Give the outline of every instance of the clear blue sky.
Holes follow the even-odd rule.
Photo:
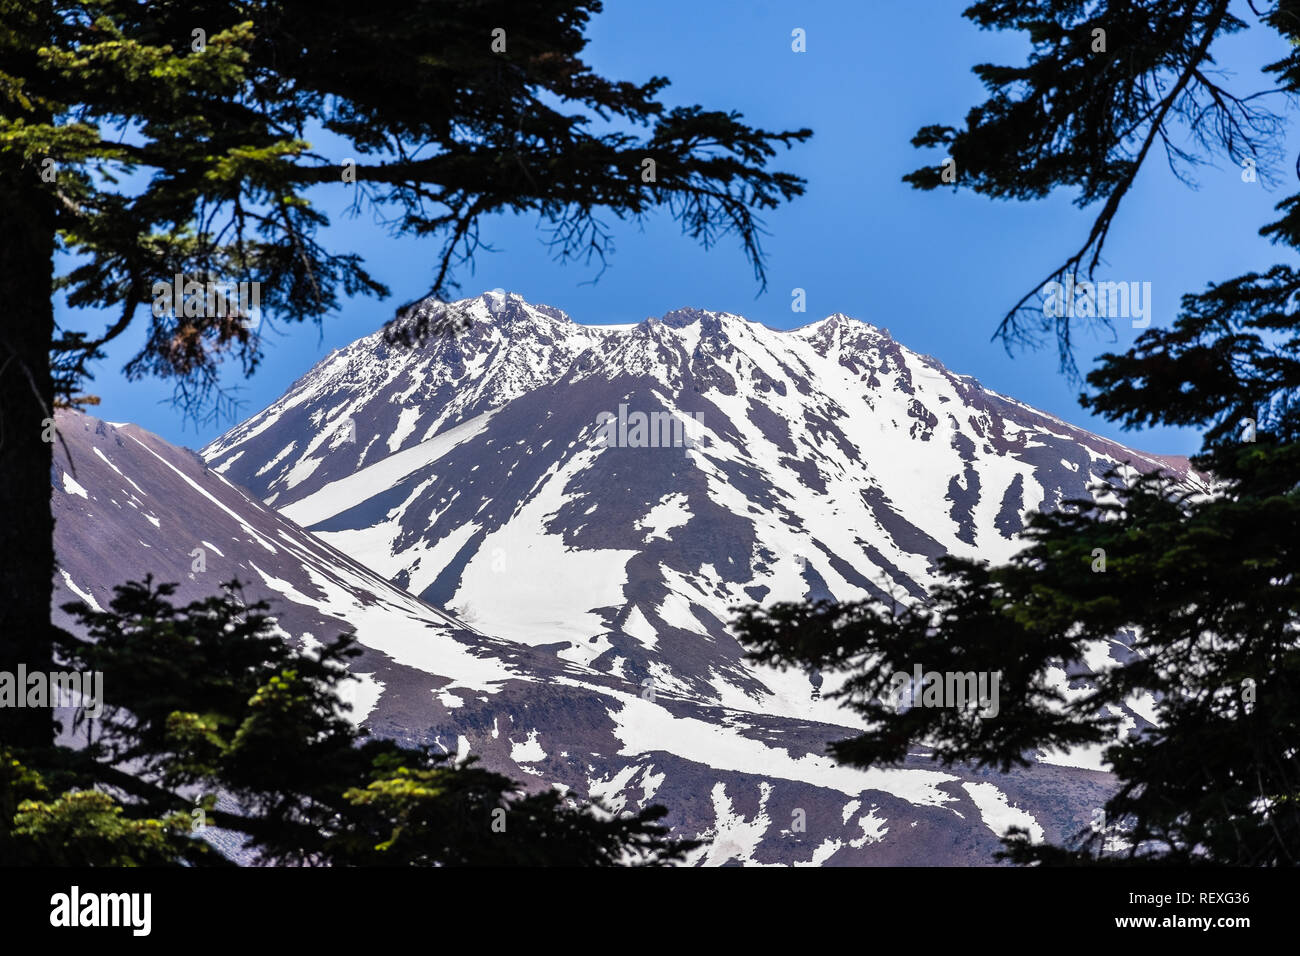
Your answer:
[[[460,272],[463,296],[499,287],[562,309],[583,323],[635,321],[684,306],[731,311],[779,328],[793,327],[839,311],[889,329],[898,340],[995,389],[1103,434],[1156,453],[1192,453],[1200,446],[1197,433],[1166,429],[1129,433],[1083,412],[1076,389],[1058,372],[1054,348],[1011,356],[989,337],[1004,311],[1081,242],[1096,210],[1075,208],[1066,190],[1032,203],[997,202],[974,194],[914,191],[899,180],[903,174],[943,156],[911,148],[908,140],[924,123],[956,124],[984,96],[969,67],[978,62],[1020,63],[1028,46],[1022,36],[981,32],[959,15],[966,3],[953,0],[832,0],[745,3],[660,0],[652,5],[611,0],[589,30],[588,61],[602,75],[639,81],[660,73],[673,80],[665,95],[669,103],[741,110],[749,123],[775,129],[813,128],[813,140],[780,156],[777,164],[808,179],[807,195],[766,217],[769,290],[762,296],[736,243],[705,250],[687,238],[665,212],[643,228],[613,219],[617,252],[596,284],[596,268],[551,261],[532,217],[497,217],[485,224],[484,239],[499,251],[480,256],[474,273]],[[1202,167],[1195,191],[1176,181],[1158,156],[1127,197],[1108,244],[1105,278],[1152,282],[1154,326],[1171,323],[1182,293],[1291,257],[1256,234],[1294,184],[1287,169],[1278,192],[1242,182],[1239,169]],[[254,377],[243,381],[233,370],[227,384],[242,386],[243,417],[263,408],[326,353],[380,327],[396,306],[428,289],[437,241],[391,237],[365,214],[354,220],[342,214],[347,198],[340,185],[312,195],[334,222],[321,236],[327,248],[360,251],[374,274],[394,291],[390,300],[356,299],[325,320],[323,328],[289,326],[269,338],[266,361]],[[198,428],[168,404],[170,385],[157,381],[126,383],[119,370],[144,338],[144,310],[131,333],[116,343],[87,389],[103,398],[97,416],[137,424],[195,449],[233,424],[233,419]],[[1286,44],[1270,31],[1257,27],[1221,43],[1221,63],[1237,72],[1234,88],[1248,93],[1265,86],[1257,65],[1279,58]],[[1138,333],[1120,320],[1115,341],[1084,339],[1078,357],[1085,370],[1100,351],[1124,349]],[[791,289],[807,292],[807,314],[791,313]],[[791,30],[806,30],[808,52],[791,52]],[[58,317],[77,328],[93,326],[61,309]],[[1243,1],[1237,14],[1253,20]]]

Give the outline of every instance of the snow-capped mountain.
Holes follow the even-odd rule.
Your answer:
[[[1098,805],[1106,789],[1105,774],[1052,765],[1002,776],[934,770],[920,753],[901,768],[864,772],[836,766],[823,752],[826,741],[848,735],[844,726],[736,709],[669,691],[658,693],[559,657],[553,647],[534,647],[480,633],[384,581],[205,466],[199,457],[131,425],[110,424],[77,413],[59,412],[61,440],[52,477],[58,563],[53,620],[64,628],[76,626],[60,605],[80,598],[97,608],[109,605],[113,585],[152,573],[157,580],[178,582],[177,602],[206,597],[231,577],[244,581],[247,598],[270,600],[285,638],[303,647],[344,630],[354,630],[366,652],[353,663],[352,715],[375,733],[480,756],[485,764],[533,787],[557,786],[580,797],[597,797],[618,811],[660,802],[672,810],[667,820],[680,834],[710,838],[694,863],[850,864],[987,863],[1005,826],[1018,822],[1056,834]]]
[[[111,584],[151,571],[196,598],[234,575],[277,603],[287,639],[307,642],[349,626],[368,650],[353,671],[366,675],[356,713],[375,732],[481,754],[487,765],[537,786],[551,785],[625,809],[663,802],[681,835],[711,837],[697,863],[989,863],[1000,833],[1014,823],[1056,839],[1087,824],[1110,783],[1088,755],[1046,755],[1036,768],[1004,774],[935,768],[920,747],[903,767],[865,772],[834,765],[824,745],[852,734],[850,716],[823,698],[836,675],[777,673],[748,664],[728,628],[736,605],[825,595],[844,600],[888,593],[919,596],[934,579],[935,559],[947,551],[1001,560],[1013,553],[1024,512],[1078,496],[1116,462],[1189,474],[1186,462],[1135,453],[993,392],[896,343],[885,331],[838,314],[795,331],[775,331],[730,314],[682,310],[632,326],[584,326],[512,295],[488,294],[445,307],[427,303],[406,321],[423,336],[371,335],[329,355],[275,402],[194,456],[136,428],[62,416],[76,473],[60,457],[54,480],[62,602],[83,593],[105,604]],[[204,548],[208,573],[191,578],[194,548]]]
[[[156,581],[179,584],[172,601],[178,604],[210,596],[232,578],[244,582],[247,599],[273,601],[280,631],[286,639],[308,645],[356,630],[365,650],[352,669],[362,679],[350,692],[354,721],[365,720],[383,690],[402,688],[414,676],[422,691],[433,675],[487,683],[509,679],[520,665],[516,646],[485,637],[385,581],[208,469],[199,457],[133,425],[106,422],[62,410],[55,416],[61,439],[52,478],[57,560],[53,620],[65,628],[74,624],[60,606],[79,598],[97,610],[106,608],[113,597],[112,585],[153,575]]]
[[[452,305],[457,321],[437,321],[439,306],[428,304],[437,333],[415,347],[388,344],[379,332],[331,354],[267,408],[202,450],[210,466],[397,585],[449,609],[488,634],[539,647],[592,670],[730,707],[811,719],[843,720],[843,714],[816,699],[816,675],[761,675],[745,663],[727,628],[737,604],[829,596],[844,600],[895,593],[919,596],[933,580],[936,557],[949,552],[1000,561],[1012,555],[1025,512],[1079,496],[1118,461],[1185,472],[1188,464],[1133,452],[993,392],[898,344],[886,331],[838,314],[794,331],[775,331],[731,314],[684,310],[624,328],[582,326],[555,309],[492,293]],[[672,442],[672,421],[688,421],[699,440]],[[633,433],[638,413],[649,423],[640,448]]]

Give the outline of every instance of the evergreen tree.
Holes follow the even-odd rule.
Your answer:
[[[1123,354],[1105,353],[1088,376],[1082,404],[1128,427],[1161,424],[1201,427],[1206,440],[1194,464],[1213,478],[1213,491],[1201,494],[1167,474],[1112,473],[1103,499],[1070,501],[1055,512],[1030,515],[1023,551],[1004,566],[950,557],[929,600],[908,606],[821,602],[746,609],[737,623],[753,659],[773,664],[846,671],[850,678],[834,695],[867,721],[865,732],[831,747],[836,758],[859,767],[900,762],[912,741],[929,743],[939,761],[1005,768],[1032,763],[1032,750],[1103,743],[1119,785],[1101,812],[1059,845],[1032,845],[1022,830],[1009,835],[1003,855],[1017,862],[1296,864],[1300,859],[1300,583],[1295,579],[1300,547],[1300,322],[1296,317],[1300,272],[1277,265],[1186,295],[1171,329],[1150,328]],[[965,13],[984,28],[1025,31],[1033,48],[1026,66],[977,66],[991,97],[968,114],[965,127],[926,126],[913,143],[946,148],[956,167],[956,186],[1003,198],[1033,199],[1059,186],[1076,186],[1080,205],[1102,204],[1084,244],[1046,278],[1092,278],[1120,204],[1143,165],[1161,151],[1178,173],[1218,156],[1275,182],[1282,123],[1255,95],[1230,92],[1213,68],[1214,41],[1247,26],[1223,0],[984,0]],[[915,660],[939,671],[1001,671],[1000,712],[987,720],[971,709],[900,706],[893,674]],[[998,331],[1009,345],[1056,337],[1063,366],[1073,368],[1072,319],[1045,313],[1033,289],[1007,313]],[[1290,54],[1262,68],[1285,94],[1300,91],[1300,2],[1282,0],[1256,17],[1291,42]],[[1119,635],[1131,638],[1132,659],[1089,678],[1087,689],[1066,699],[1052,679],[1053,667],[1082,675],[1088,646]],[[1154,695],[1158,726],[1117,740],[1115,708],[1141,694]],[[1281,218],[1261,230],[1281,245],[1300,248],[1300,194],[1279,203]],[[944,185],[943,166],[905,177],[921,189]]]
[[[0,864],[123,865],[226,865],[231,861],[204,838],[211,826],[235,832],[263,863],[302,865],[661,865],[680,861],[696,842],[668,840],[661,806],[617,815],[596,804],[581,805],[550,789],[527,794],[506,777],[440,754],[370,737],[341,712],[340,686],[351,678],[346,663],[360,652],[347,634],[309,654],[293,649],[276,634],[265,602],[246,602],[234,580],[219,595],[176,608],[169,599],[176,586],[147,580],[119,586],[108,611],[94,611],[81,601],[64,606],[81,623],[86,639],[64,634],[55,651],[71,670],[112,674],[103,685],[102,713],[92,724],[83,705],[74,721],[87,743],[35,754],[42,767],[10,749],[0,749]]]
[[[557,258],[604,262],[614,238],[600,214],[636,219],[663,208],[705,246],[734,234],[762,284],[761,213],[803,193],[802,179],[766,168],[778,151],[811,135],[752,128],[735,112],[663,105],[664,77],[633,83],[602,78],[583,62],[584,32],[600,0],[426,0],[399,4],[98,0],[0,0],[0,289],[8,314],[0,336],[0,672],[49,671],[58,653],[110,671],[121,719],[80,751],[57,747],[51,710],[0,707],[0,858],[9,861],[115,864],[222,859],[191,837],[188,822],[195,811],[246,836],[272,862],[609,862],[676,859],[652,813],[606,820],[550,794],[524,795],[501,776],[356,736],[324,703],[345,649],[341,643],[315,664],[277,648],[249,608],[228,647],[212,644],[213,626],[238,618],[230,594],[180,611],[167,610],[164,590],[129,584],[106,615],[85,617],[101,644],[81,645],[49,625],[54,553],[49,497],[55,406],[94,403],[83,391],[93,361],[144,317],[145,344],[123,371],[171,379],[185,414],[224,412],[217,371],[224,358],[251,374],[260,363],[263,323],[318,321],[350,294],[389,295],[352,251],[325,248],[313,190],[346,190],[403,235],[436,238],[427,294],[441,299],[455,287],[455,267],[473,261],[484,215],[537,212]],[[52,292],[74,307],[107,310],[113,318],[98,336],[55,327]],[[230,794],[241,809],[190,806],[180,790]],[[504,810],[510,839],[492,839],[484,814]],[[257,283],[260,315],[232,291],[237,283]],[[424,318],[402,307],[395,340]],[[160,298],[159,289],[178,282],[185,296]]]
[[[747,126],[738,113],[662,104],[663,76],[639,84],[603,78],[583,63],[584,31],[600,0],[423,0],[398,4],[193,0],[0,0],[0,293],[9,317],[0,329],[0,486],[6,518],[0,529],[0,670],[48,670],[54,638],[49,619],[54,561],[49,496],[55,404],[93,401],[81,392],[91,364],[145,312],[145,346],[125,367],[129,378],[155,374],[174,380],[177,399],[192,414],[221,408],[217,363],[231,357],[251,374],[261,357],[261,327],[243,301],[222,291],[227,283],[256,282],[265,320],[318,320],[348,294],[388,294],[352,251],[325,249],[319,233],[327,221],[308,195],[315,186],[351,191],[357,207],[375,210],[400,234],[438,237],[427,291],[438,298],[454,286],[453,268],[475,256],[483,217],[499,211],[538,213],[557,257],[604,261],[613,236],[599,214],[635,219],[663,207],[704,245],[734,234],[762,283],[761,212],[803,193],[802,179],[766,168],[778,148],[807,139],[809,130],[774,132]],[[55,734],[50,716],[36,709],[0,708],[0,739],[14,746],[47,746]],[[72,306],[110,310],[113,319],[99,336],[54,328],[52,284]],[[177,278],[196,291],[182,302],[161,300],[158,288]],[[311,145],[320,136],[347,144],[338,154]],[[55,251],[72,267],[55,277]]]

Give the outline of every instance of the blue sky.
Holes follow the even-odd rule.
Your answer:
[[[1005,309],[1083,241],[1096,209],[1073,207],[1069,190],[1034,203],[1001,202],[967,193],[916,192],[900,176],[942,155],[910,147],[910,137],[925,123],[959,124],[966,111],[985,97],[969,68],[977,62],[1020,63],[1028,47],[1020,35],[982,32],[959,15],[966,3],[949,0],[879,0],[745,3],[660,0],[652,5],[611,0],[589,30],[588,62],[607,77],[640,81],[659,73],[672,79],[666,102],[742,111],[749,123],[772,129],[813,128],[814,139],[779,156],[775,165],[808,179],[807,195],[766,216],[769,291],[760,296],[749,266],[733,240],[706,250],[684,236],[665,211],[641,227],[609,217],[617,248],[608,268],[594,285],[597,267],[552,262],[534,217],[496,217],[486,222],[482,238],[496,249],[459,274],[464,296],[499,287],[562,309],[580,323],[637,321],[684,305],[733,312],[778,328],[790,328],[839,311],[886,328],[901,342],[1022,401],[1144,450],[1185,455],[1199,448],[1198,433],[1164,428],[1127,433],[1078,407],[1078,388],[1059,373],[1054,348],[1010,356],[990,336]],[[1285,169],[1279,191],[1241,181],[1240,170],[1223,164],[1198,169],[1195,191],[1176,180],[1157,156],[1127,196],[1107,246],[1103,278],[1152,283],[1152,325],[1170,324],[1182,293],[1291,257],[1256,234],[1292,185]],[[241,418],[266,406],[328,352],[378,328],[404,302],[429,287],[438,241],[392,237],[366,213],[355,219],[343,214],[348,198],[340,185],[312,194],[333,222],[320,238],[332,250],[356,250],[393,293],[389,300],[356,299],[325,320],[322,328],[285,326],[269,337],[266,362],[246,381],[232,369],[226,384],[240,387]],[[129,421],[195,449],[234,424],[232,419],[198,427],[169,404],[171,385],[152,380],[127,384],[119,370],[144,339],[143,309],[133,331],[115,343],[87,390],[103,399],[95,415],[113,421]],[[1237,74],[1231,88],[1248,93],[1265,87],[1257,66],[1278,58],[1286,46],[1272,31],[1256,27],[1220,43],[1220,63]],[[1110,337],[1081,339],[1078,359],[1085,370],[1101,351],[1125,349],[1138,332],[1121,319]],[[87,317],[59,309],[59,319],[75,328],[93,328]],[[791,30],[806,30],[807,53],[791,51]],[[791,312],[791,292],[806,290],[807,313]],[[1236,13],[1253,20],[1243,2]]]

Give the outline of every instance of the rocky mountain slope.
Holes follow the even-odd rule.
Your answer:
[[[131,426],[115,427],[76,415],[61,419],[77,469],[54,476],[62,587],[105,601],[111,583],[149,570],[197,595],[236,575],[278,602],[287,639],[306,640],[353,626],[368,651],[355,670],[368,675],[356,711],[374,731],[475,753],[519,779],[604,798],[619,808],[661,801],[682,833],[713,838],[696,862],[835,864],[989,863],[998,833],[1014,822],[1054,836],[1086,825],[1108,782],[1093,754],[1047,755],[1032,770],[1004,775],[935,770],[920,747],[904,767],[863,772],[834,766],[822,748],[850,733],[846,714],[824,698],[837,675],[777,673],[749,665],[727,627],[738,604],[816,597],[919,596],[934,579],[936,557],[949,552],[1002,560],[1014,552],[1025,512],[1081,495],[1113,465],[1170,469],[1195,482],[1184,461],[1138,454],[995,393],[900,345],[885,331],[838,314],[794,331],[776,331],[725,313],[682,310],[632,326],[581,326],[555,309],[492,292],[449,307],[426,303],[407,322],[428,324],[410,343],[377,333],[329,355],[273,404],[193,456]],[[1097,648],[1094,666],[1125,652],[1118,642]],[[208,571],[195,576],[193,549],[204,548]],[[1148,709],[1134,700],[1130,726]]]

